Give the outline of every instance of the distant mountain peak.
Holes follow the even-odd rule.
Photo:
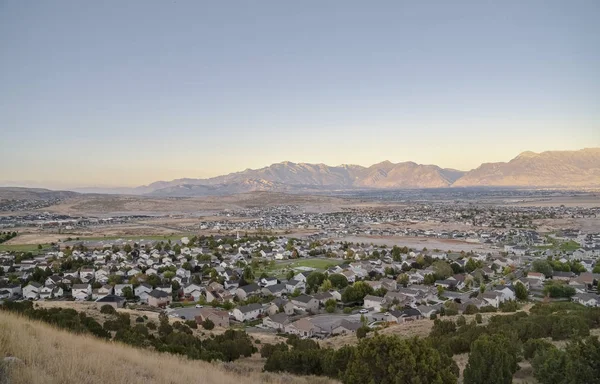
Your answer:
[[[361,188],[385,189],[434,188],[477,186],[579,187],[595,186],[600,187],[600,148],[588,148],[580,151],[551,151],[539,153],[528,151],[521,153],[509,162],[485,163],[468,172],[443,168],[436,165],[424,165],[409,161],[396,163],[386,160],[368,167],[358,165],[346,164],[331,166],[321,163],[316,164],[285,161],[258,169],[250,169],[207,179],[181,179],[168,182],[160,181],[136,189],[137,193],[166,196],[190,196],[228,194],[258,191],[281,191],[285,192],[304,191],[342,190]],[[185,183],[186,188],[175,188]]]

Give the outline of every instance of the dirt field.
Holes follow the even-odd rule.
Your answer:
[[[478,252],[494,252],[492,248],[486,245],[478,243],[468,243],[463,241],[447,239],[441,239],[421,237],[395,236],[381,237],[383,236],[347,236],[345,237],[331,239],[338,241],[345,241],[357,243],[370,243],[389,246],[398,245],[420,250],[426,248],[429,250],[438,249],[444,251],[450,250],[459,252],[463,251],[467,252],[471,251]]]

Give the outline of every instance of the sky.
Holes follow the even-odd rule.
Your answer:
[[[484,162],[507,161],[524,151],[569,150],[600,146],[600,1],[570,1],[350,1],[188,1],[180,0],[34,1],[0,0],[0,184],[34,185],[51,187],[134,186],[183,177],[208,177],[284,161],[317,163],[370,165],[384,160],[414,162],[468,170]]]

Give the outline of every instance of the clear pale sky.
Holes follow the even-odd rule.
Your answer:
[[[507,161],[524,150],[538,151],[600,147],[600,1],[375,1],[188,1],[178,0],[36,1],[0,0],[0,182],[54,187],[95,186],[129,186],[183,177],[207,177],[283,161],[370,165],[383,160],[418,162],[468,170],[484,162]]]

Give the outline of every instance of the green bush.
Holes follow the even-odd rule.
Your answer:
[[[116,314],[117,312],[113,306],[106,304],[101,307],[100,312],[103,314]]]
[[[211,319],[207,319],[202,322],[202,324],[203,328],[207,330],[211,330],[213,329],[215,325],[213,324],[215,323],[210,320]]]

